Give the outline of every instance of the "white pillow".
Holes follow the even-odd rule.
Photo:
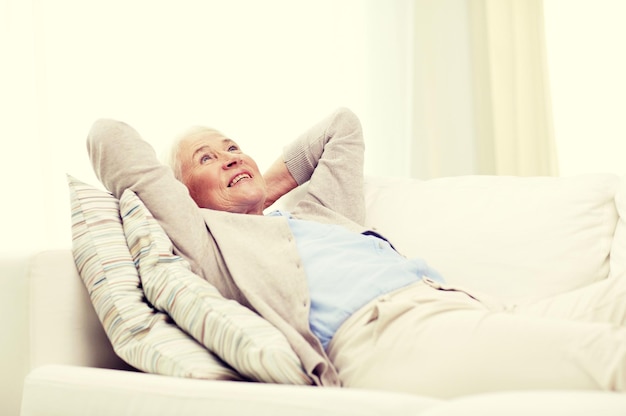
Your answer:
[[[144,291],[150,302],[158,309],[168,313],[178,325],[243,375],[255,381],[289,384],[312,384],[311,380],[304,371],[300,361],[282,333],[267,321],[252,311],[233,300],[225,299],[213,285],[191,271],[188,263],[182,258],[173,254],[171,241],[146,207],[133,191],[126,190],[120,199],[124,230],[129,248],[140,273]]]

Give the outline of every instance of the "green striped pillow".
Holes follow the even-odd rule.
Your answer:
[[[118,200],[110,194],[82,182],[68,175],[72,215],[73,255],[81,278],[87,289],[96,312],[117,355],[133,367],[146,372],[189,378],[241,380],[240,376],[222,361],[175,325],[166,314],[157,311],[147,303],[141,285],[138,273],[127,245],[120,216]]]
[[[244,376],[256,381],[289,384],[311,384],[311,380],[302,369],[301,362],[281,332],[260,316],[235,301],[224,298],[213,285],[191,271],[188,262],[172,253],[172,243],[161,227],[141,201],[132,191],[126,190],[120,199],[120,205],[127,242],[142,279],[144,291],[151,303],[159,310],[166,311],[178,325]]]

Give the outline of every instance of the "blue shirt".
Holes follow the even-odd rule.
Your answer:
[[[341,226],[296,219],[285,212],[276,211],[269,214],[286,216],[295,239],[307,278],[311,301],[309,321],[312,332],[318,337],[325,349],[341,324],[357,310],[377,297],[418,281],[425,276],[443,282],[441,276],[421,259],[407,259],[392,248],[388,242],[375,236],[355,233]]]

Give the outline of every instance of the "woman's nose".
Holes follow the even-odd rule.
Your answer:
[[[241,159],[239,155],[228,152],[222,152],[221,156],[223,161],[223,167],[224,169],[228,169],[233,167],[237,165],[241,162]]]

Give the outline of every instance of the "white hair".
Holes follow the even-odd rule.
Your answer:
[[[182,162],[179,155],[181,143],[186,140],[194,136],[202,134],[222,134],[218,130],[204,126],[193,126],[182,133],[175,138],[169,150],[164,157],[164,163],[168,165],[172,170],[176,179],[184,183],[182,175]]]

